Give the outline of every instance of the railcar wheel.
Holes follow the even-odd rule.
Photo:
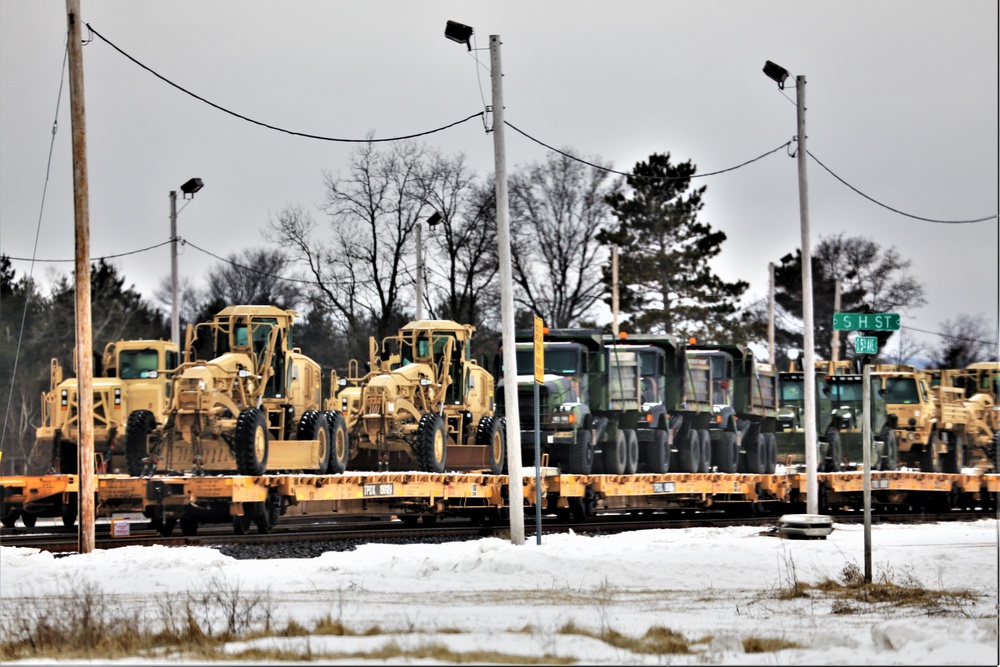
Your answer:
[[[176,517],[172,517],[164,520],[157,526],[157,533],[163,537],[169,537],[171,536],[178,521]]]
[[[296,441],[309,441],[316,440],[318,444],[318,464],[314,472],[318,474],[325,474],[328,468],[331,456],[331,442],[330,429],[326,414],[315,410],[311,410],[304,412],[296,432]]]
[[[679,469],[681,472],[694,473],[699,471],[702,457],[701,452],[701,440],[697,430],[690,427],[679,443],[677,452],[678,456]]]
[[[254,523],[256,524],[258,532],[264,534],[270,533],[280,520],[281,501],[279,496],[274,491],[269,491],[267,497],[263,503],[254,503],[256,509],[252,514]]]
[[[125,452],[126,468],[129,475],[133,477],[138,477],[144,474],[151,474],[151,470],[147,471],[148,443],[148,436],[156,427],[155,417],[149,410],[136,410],[129,415],[126,427],[125,442]]]
[[[668,434],[666,429],[653,429],[651,442],[646,443],[645,454],[642,464],[645,472],[657,474],[670,472],[670,451]]]
[[[625,474],[634,474],[638,472],[639,460],[639,445],[637,433],[634,429],[625,429],[626,451],[626,459]]]
[[[180,517],[179,522],[182,535],[187,536],[195,536],[197,533],[199,525],[198,521],[194,519],[186,517]]]
[[[415,447],[417,459],[422,471],[432,473],[444,473],[446,466],[447,442],[448,438],[444,422],[437,413],[431,413],[423,416],[419,422]]]
[[[478,425],[476,435],[476,444],[485,445],[489,448],[489,471],[491,475],[503,475],[506,467],[505,438],[501,421],[493,416],[487,415],[482,417]]]
[[[328,466],[326,472],[330,474],[339,474],[346,471],[350,450],[348,431],[345,418],[341,412],[331,410],[325,413],[330,433],[330,454]]]
[[[24,526],[30,528],[35,526],[37,521],[37,516],[38,515],[22,511],[20,517],[22,522]]]
[[[256,408],[245,408],[240,414],[237,420],[234,440],[237,469],[240,475],[257,476],[262,475],[266,469],[269,447],[269,435],[266,418],[262,411]]]
[[[257,503],[243,502],[243,515],[234,515],[231,517],[234,534],[239,535],[245,535],[249,533],[254,520],[254,515],[258,508],[256,507]]]
[[[78,507],[77,494],[69,494],[68,501],[60,505],[60,517],[64,526],[71,527],[75,525],[78,517]]]
[[[593,469],[594,457],[594,449],[591,430],[588,428],[581,428],[577,433],[575,443],[570,445],[567,468],[566,472],[569,474],[586,475],[591,474]]]
[[[620,475],[625,473],[627,462],[627,440],[623,429],[617,429],[614,438],[604,443],[604,455],[603,460],[605,473]]]
[[[922,448],[920,464],[920,468],[922,472],[938,473],[941,472],[941,466],[940,455],[937,450],[938,444],[938,437],[936,433],[932,433]]]

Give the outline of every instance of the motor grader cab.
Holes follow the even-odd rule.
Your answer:
[[[321,411],[321,373],[319,365],[294,346],[292,324],[298,314],[271,306],[236,305],[224,309],[207,322],[188,328],[183,362],[174,374],[171,406],[162,423],[150,410],[132,410],[126,430],[126,459],[129,475],[149,475],[159,471],[254,475],[282,471],[323,474],[343,471],[348,448],[346,427],[339,414]]]
[[[447,320],[418,320],[403,326],[397,334],[387,337],[379,344],[371,337],[369,371],[365,376],[358,376],[356,364],[341,382],[327,407],[340,410],[346,418],[352,438],[352,466],[381,470],[418,470],[435,473],[464,470],[488,470],[490,474],[503,474],[506,463],[506,451],[501,420],[494,415],[494,378],[471,355],[471,339],[476,327]]]
[[[1000,378],[1000,362],[975,362],[962,369],[943,369],[932,371],[932,389],[942,386],[960,389],[965,409],[966,463],[986,472],[995,472],[1000,469]]]
[[[152,411],[160,420],[169,402],[171,387],[168,374],[179,364],[178,346],[171,341],[139,339],[114,341],[105,346],[98,375],[91,380],[94,397],[93,422],[95,460],[94,471],[100,473],[125,473],[125,427],[129,411],[139,408]],[[50,361],[50,390],[42,395],[41,426],[37,429],[31,465],[39,473],[74,474],[78,472],[79,417],[78,410],[78,378],[63,379],[63,370],[57,358]]]

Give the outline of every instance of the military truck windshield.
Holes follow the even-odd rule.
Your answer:
[[[886,383],[886,402],[890,404],[914,404],[919,403],[919,397],[915,378],[911,377],[889,377]]]
[[[782,380],[781,385],[781,402],[794,402],[804,400],[804,382],[800,380],[789,380],[791,381]]]
[[[158,352],[154,349],[145,349],[141,350],[124,350],[119,353],[119,377],[122,379],[141,379],[149,377],[149,372],[158,370]]]
[[[576,348],[551,349],[547,347],[544,352],[544,370],[546,374],[553,374],[562,376],[583,374],[584,370],[581,367],[581,356]],[[534,371],[534,354],[532,348],[516,350],[518,375],[532,375]]]

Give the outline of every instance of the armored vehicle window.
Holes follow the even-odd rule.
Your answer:
[[[913,404],[919,402],[919,396],[917,390],[916,383],[914,378],[895,378],[891,377],[887,379],[886,402],[892,404]]]

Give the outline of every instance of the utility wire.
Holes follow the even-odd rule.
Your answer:
[[[975,219],[957,220],[944,220],[927,218],[909,214],[889,206],[877,200],[862,192],[839,176],[817,158],[808,150],[805,152],[818,164],[832,176],[853,191],[872,202],[895,213],[914,219],[928,222],[946,224],[965,224],[982,222],[998,218],[997,214]]]
[[[374,143],[398,141],[424,136],[445,130],[480,116],[484,116],[484,112],[478,112],[467,117],[436,129],[408,135],[379,139],[370,138],[360,139],[337,138],[294,131],[271,125],[245,116],[214,103],[188,90],[168,79],[137,60],[110,41],[98,32],[89,24],[85,24],[89,31],[135,64],[149,72],[166,83],[191,96],[219,110],[245,121],[273,130],[296,136],[326,141],[346,143]]]
[[[29,301],[29,295],[28,288],[30,284],[35,261],[34,256],[37,250],[44,208],[50,176],[54,145],[58,127],[58,118],[62,93],[67,67],[69,45],[67,40],[61,71],[60,80],[49,148],[42,194],[36,226],[36,235],[33,250],[33,257],[27,261],[31,262],[28,273],[29,280],[25,284],[25,294],[24,305],[11,372],[10,387],[3,425],[0,431],[0,453],[2,453],[9,419],[20,349],[23,338]]]
[[[157,244],[140,249],[125,252],[116,254],[107,255],[91,258],[87,261],[96,262],[103,260],[118,258],[150,251],[172,242],[168,240]],[[15,257],[8,257],[9,259],[19,261],[45,262],[50,263],[59,263],[74,262],[76,259],[43,259]]]

